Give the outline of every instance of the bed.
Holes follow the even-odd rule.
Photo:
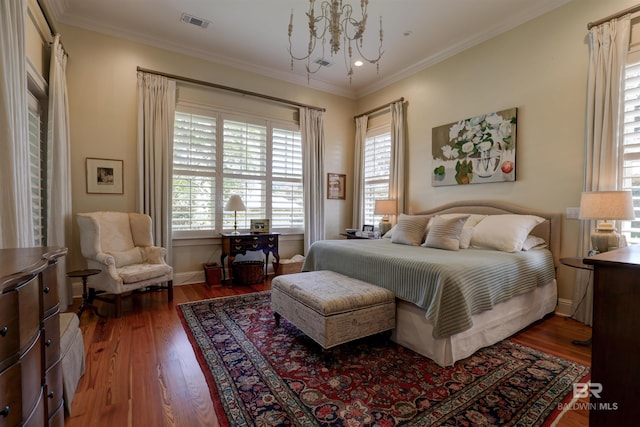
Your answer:
[[[498,342],[554,311],[557,303],[556,270],[559,260],[561,214],[537,211],[498,201],[461,201],[411,215],[401,215],[390,237],[373,240],[326,240],[316,242],[310,247],[302,271],[329,270],[392,290],[397,298],[397,325],[391,337],[394,341],[431,359],[442,366],[447,366],[471,355],[478,349]],[[424,233],[420,242],[410,240],[420,233]]]

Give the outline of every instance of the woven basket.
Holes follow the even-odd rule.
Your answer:
[[[242,261],[232,263],[232,269],[233,283],[239,285],[247,285],[261,283],[264,281],[264,263],[261,261]]]

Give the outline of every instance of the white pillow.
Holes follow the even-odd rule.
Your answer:
[[[391,239],[392,243],[404,244],[417,246],[421,244],[424,238],[427,223],[430,217],[423,215],[412,215],[400,214],[399,218],[392,235]]]
[[[468,217],[465,223],[461,233],[459,237],[459,249],[465,249],[469,247],[474,227],[483,219],[488,215],[475,214],[453,213],[439,215],[443,218],[449,219],[451,218]],[[431,218],[427,226],[427,235],[428,233],[434,218]]]
[[[420,246],[422,246],[450,250],[458,250],[460,247],[460,236],[469,215],[463,216],[457,215],[451,218],[446,218],[444,216],[436,216],[430,220],[430,226],[425,243]]]
[[[384,238],[391,238],[396,227],[396,225],[394,225],[389,231],[382,236]]]
[[[523,244],[522,251],[526,251],[534,249],[540,249],[548,247],[546,241],[542,238],[536,236],[530,235],[525,239],[525,241]]]
[[[485,248],[498,250],[508,252],[516,252],[522,250],[524,242],[532,229],[545,220],[541,217],[530,215],[502,214],[504,215],[490,215],[480,221],[473,229],[470,246],[476,248]]]

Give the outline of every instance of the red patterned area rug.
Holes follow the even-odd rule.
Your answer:
[[[571,396],[573,384],[582,380],[590,372],[587,367],[505,340],[447,368],[442,368],[430,360],[379,336],[363,339],[322,352],[321,348],[284,318],[277,329],[270,306],[270,292],[265,292],[214,299],[178,305],[178,311],[207,380],[221,426],[380,426],[505,426],[540,426],[549,424],[559,413],[560,404]]]

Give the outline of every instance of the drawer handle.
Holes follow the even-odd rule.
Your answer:
[[[54,396],[54,392],[52,391],[50,392],[49,392],[47,396],[48,396],[49,399],[52,399]]]
[[[10,411],[10,406],[6,405],[0,412],[0,416],[1,415],[6,418],[9,415]]]
[[[50,287],[45,287],[43,290],[44,293],[47,294],[50,292]]]
[[[52,341],[51,339],[48,339],[45,343],[46,346],[49,347],[51,345]]]
[[[8,331],[8,327],[6,326],[5,326],[0,330],[0,334],[3,338],[4,337],[7,335]]]

